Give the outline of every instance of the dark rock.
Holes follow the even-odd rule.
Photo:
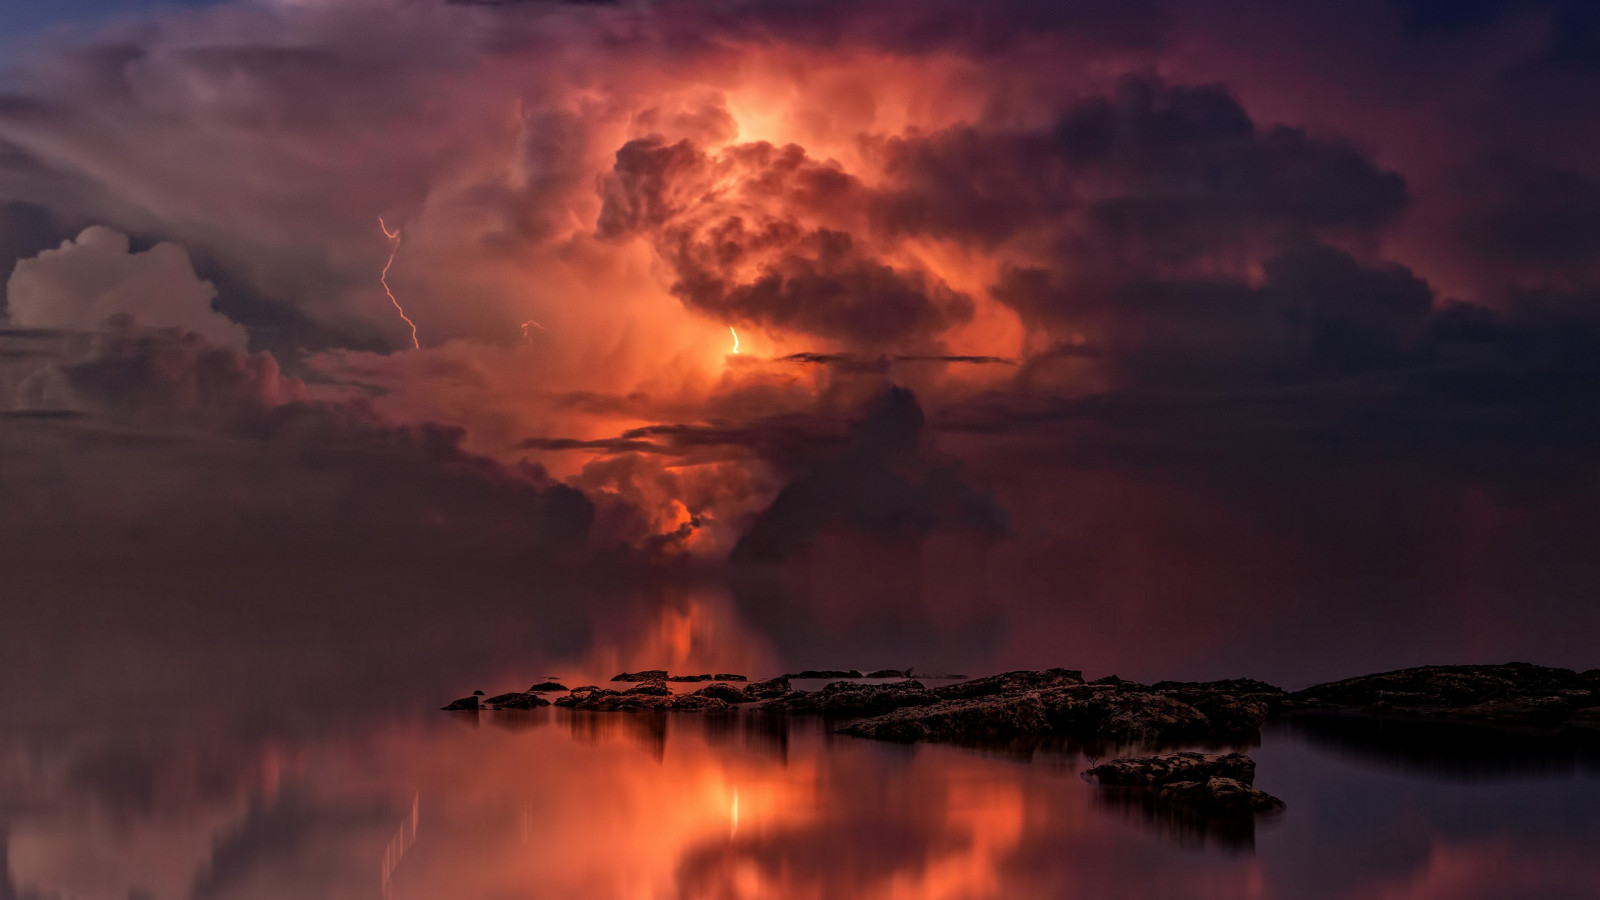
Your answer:
[[[764,713],[815,714],[833,716],[875,716],[903,707],[937,703],[937,698],[926,690],[920,682],[908,680],[886,684],[865,685],[846,681],[834,682],[815,692],[796,692],[769,701],[760,708]]]
[[[600,690],[600,688],[596,685],[585,685],[570,689],[571,693]]]
[[[1245,785],[1253,784],[1256,764],[1249,757],[1239,753],[1213,754],[1185,751],[1150,756],[1118,758],[1086,770],[1082,775],[1088,780],[1111,786],[1158,786],[1180,781],[1204,781],[1214,777],[1228,778]]]
[[[932,704],[903,708],[855,723],[841,730],[845,734],[876,739],[907,742],[925,739],[958,741],[965,740],[994,740],[1046,733],[1048,729],[1044,707],[1037,695],[1021,694],[1007,697],[940,701]]]
[[[497,710],[526,710],[550,705],[550,702],[531,692],[512,692],[489,697],[483,702]]]
[[[531,692],[541,692],[568,691],[568,688],[556,681],[546,681],[532,685],[528,690]]]
[[[623,692],[597,688],[590,690],[576,691],[554,702],[558,706],[575,710],[596,711],[719,711],[730,709],[729,704],[720,699],[699,694],[674,694],[670,692],[658,693],[633,689]]]
[[[1204,780],[1174,782],[1162,786],[1157,796],[1161,802],[1190,808],[1206,815],[1223,816],[1250,816],[1281,811],[1286,807],[1282,800],[1234,779],[1215,776]]]
[[[748,702],[753,699],[739,688],[723,683],[714,682],[694,692],[697,695],[717,698],[731,704]]]
[[[713,676],[715,681],[726,682],[747,682],[747,676],[740,674],[722,673],[718,673]]]
[[[767,681],[751,683],[746,685],[744,691],[752,699],[768,699],[782,697],[791,692],[790,682],[787,676],[780,676]]]
[[[623,672],[613,677],[610,681],[617,682],[644,682],[665,680],[668,675],[667,670],[644,670],[636,673]]]
[[[640,695],[667,696],[673,694],[665,682],[657,680],[641,684],[622,692],[629,695]]]
[[[682,675],[669,677],[665,680],[673,682],[701,682],[714,680],[712,674],[700,674],[698,675]]]
[[[814,680],[829,679],[857,679],[865,677],[860,670],[805,670],[804,671],[783,676],[790,679],[810,679]]]
[[[483,696],[485,691],[480,690],[475,690],[473,693],[474,696]]]
[[[1283,688],[1266,682],[1244,678],[1238,678],[1203,682],[1160,681],[1150,686],[1157,691],[1201,691],[1239,695],[1262,694],[1286,694]]]
[[[1082,684],[1082,672],[1075,670],[1054,668],[1043,671],[1014,671],[951,685],[940,686],[932,689],[933,693],[941,699],[958,699],[996,695]]]
[[[1058,689],[1041,694],[1051,730],[1055,734],[1116,743],[1169,744],[1208,738],[1211,731],[1209,719],[1193,706],[1163,695],[1123,689],[1120,684],[1097,683]]]
[[[478,695],[475,695],[459,699],[442,708],[447,711],[477,711],[479,708],[479,702]]]
[[[914,668],[906,670],[906,677],[910,677],[922,679],[945,680],[951,680],[966,679],[968,676],[962,674],[952,673],[935,673],[923,671]]]
[[[1450,720],[1503,728],[1556,729],[1569,725],[1582,725],[1574,718],[1578,710],[1594,706],[1600,697],[1591,674],[1518,662],[1498,665],[1423,666],[1321,684],[1287,695],[1283,708],[1293,711],[1309,709],[1341,709],[1364,714]]]
[[[876,679],[901,678],[910,678],[910,670],[881,669],[870,672],[864,677]]]

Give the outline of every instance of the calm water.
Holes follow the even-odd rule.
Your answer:
[[[1458,744],[1302,725],[1271,727],[1255,749],[1259,786],[1285,799],[1288,812],[1251,830],[1220,832],[1105,799],[1077,776],[1090,760],[1064,748],[899,746],[831,736],[818,724],[744,712],[723,716],[535,713],[455,715],[434,708],[473,688],[512,690],[548,673],[574,678],[620,661],[584,653],[606,642],[576,614],[528,613],[525,593],[472,585],[473,609],[407,599],[398,580],[369,603],[329,603],[314,590],[276,588],[269,603],[208,589],[159,594],[109,584],[54,594],[55,581],[32,585],[29,604],[11,598],[0,646],[0,826],[8,861],[0,900],[222,898],[301,900],[588,898],[1354,898],[1600,898],[1600,764],[1569,749],[1507,745],[1491,756],[1459,755]],[[733,638],[677,613],[659,621],[625,663],[685,654]],[[567,666],[549,642],[557,631],[572,635]],[[606,609],[608,618],[635,620],[624,603]],[[321,589],[346,596],[351,585],[335,583]]]

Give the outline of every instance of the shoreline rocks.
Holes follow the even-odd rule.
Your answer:
[[[646,682],[664,680],[668,677],[668,672],[664,670],[643,670],[636,673],[622,672],[609,679],[614,682]]]
[[[1337,710],[1356,715],[1449,721],[1493,727],[1552,732],[1568,729],[1590,729],[1600,722],[1600,670],[1577,671],[1522,663],[1490,665],[1451,665],[1421,666],[1319,684],[1285,696],[1282,709],[1291,714],[1307,710]]]

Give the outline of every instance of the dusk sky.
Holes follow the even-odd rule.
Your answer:
[[[357,570],[413,586],[473,576],[547,588],[524,608],[529,620],[575,623],[544,649],[649,667],[651,652],[804,665],[1071,666],[1224,677],[1239,668],[1293,682],[1428,661],[1519,659],[1583,667],[1600,625],[1600,154],[1600,7],[1581,1],[1062,2],[238,0],[210,3],[75,0],[7,6],[0,20],[0,386],[0,556],[10,577],[72,594],[56,574],[197,591],[273,577],[339,583]],[[656,630],[641,638],[616,622],[636,614]],[[626,584],[632,601],[603,601],[600,585]],[[685,600],[710,583],[726,601]]]

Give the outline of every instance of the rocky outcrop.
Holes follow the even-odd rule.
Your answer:
[[[1580,672],[1521,663],[1469,666],[1422,666],[1316,685],[1286,696],[1283,707],[1292,712],[1307,710],[1340,710],[1355,714],[1455,721],[1489,726],[1542,730],[1583,727],[1600,716],[1600,671]]]
[[[487,698],[483,703],[494,710],[528,710],[551,705],[549,701],[530,691],[506,693]]]
[[[442,709],[446,711],[478,711],[480,707],[479,701],[479,697],[477,694],[453,701]]]
[[[1188,742],[1229,740],[1259,725],[1269,712],[1265,703],[1190,688],[1191,703],[1144,685],[1113,678],[1084,683],[1076,670],[1016,671],[927,690],[916,681],[898,683],[919,688],[889,711],[843,729],[844,733],[880,739],[969,741],[1027,736],[1060,737],[1115,744],[1179,745]],[[807,697],[776,701],[768,706],[779,711],[812,711],[820,700]],[[1215,723],[1200,707],[1210,708],[1218,715]],[[887,705],[892,694],[879,705]],[[894,688],[895,684],[873,687]]]
[[[668,675],[667,670],[644,670],[636,673],[624,672],[614,676],[610,681],[617,682],[644,682],[665,680]]]
[[[749,702],[753,699],[743,690],[726,683],[714,682],[694,692],[697,695],[715,698],[730,704]]]
[[[792,689],[788,676],[779,676],[767,681],[750,683],[743,689],[750,699],[770,699],[784,696],[790,693]]]
[[[668,696],[673,693],[664,681],[657,680],[644,683],[623,691],[624,694],[633,695],[664,696]]]
[[[869,672],[864,677],[875,679],[902,678],[910,678],[910,669],[901,670],[891,669],[882,669]]]
[[[669,690],[663,693],[636,688],[625,691],[617,691],[601,688],[592,688],[585,690],[575,690],[567,696],[556,700],[554,705],[568,709],[592,711],[722,711],[730,708],[728,702],[698,693],[690,694],[674,694]]]
[[[682,675],[670,676],[665,680],[673,682],[701,682],[714,680],[712,674],[698,674],[696,675]]]
[[[1217,816],[1251,816],[1282,811],[1285,807],[1283,801],[1236,779],[1215,776],[1205,780],[1176,782],[1161,787],[1156,797],[1159,802],[1188,808],[1204,815]]]
[[[865,677],[860,670],[804,670],[800,672],[788,674],[782,677],[800,680],[808,679],[814,680],[833,679],[857,679]]]
[[[531,692],[544,692],[569,691],[569,688],[555,681],[545,681],[532,685],[528,690]]]
[[[1082,773],[1085,779],[1102,785],[1154,787],[1177,782],[1202,781],[1215,777],[1232,779],[1246,785],[1254,784],[1255,762],[1249,757],[1238,753],[1214,754],[1184,751],[1150,756],[1118,758],[1095,766]]]
[[[744,674],[718,673],[713,676],[714,681],[725,682],[746,682],[747,678]]]
[[[868,685],[845,681],[833,682],[814,692],[796,691],[769,701],[758,708],[762,713],[813,714],[838,717],[845,716],[875,716],[904,707],[936,703],[938,699],[919,682],[909,680],[892,683]]]

